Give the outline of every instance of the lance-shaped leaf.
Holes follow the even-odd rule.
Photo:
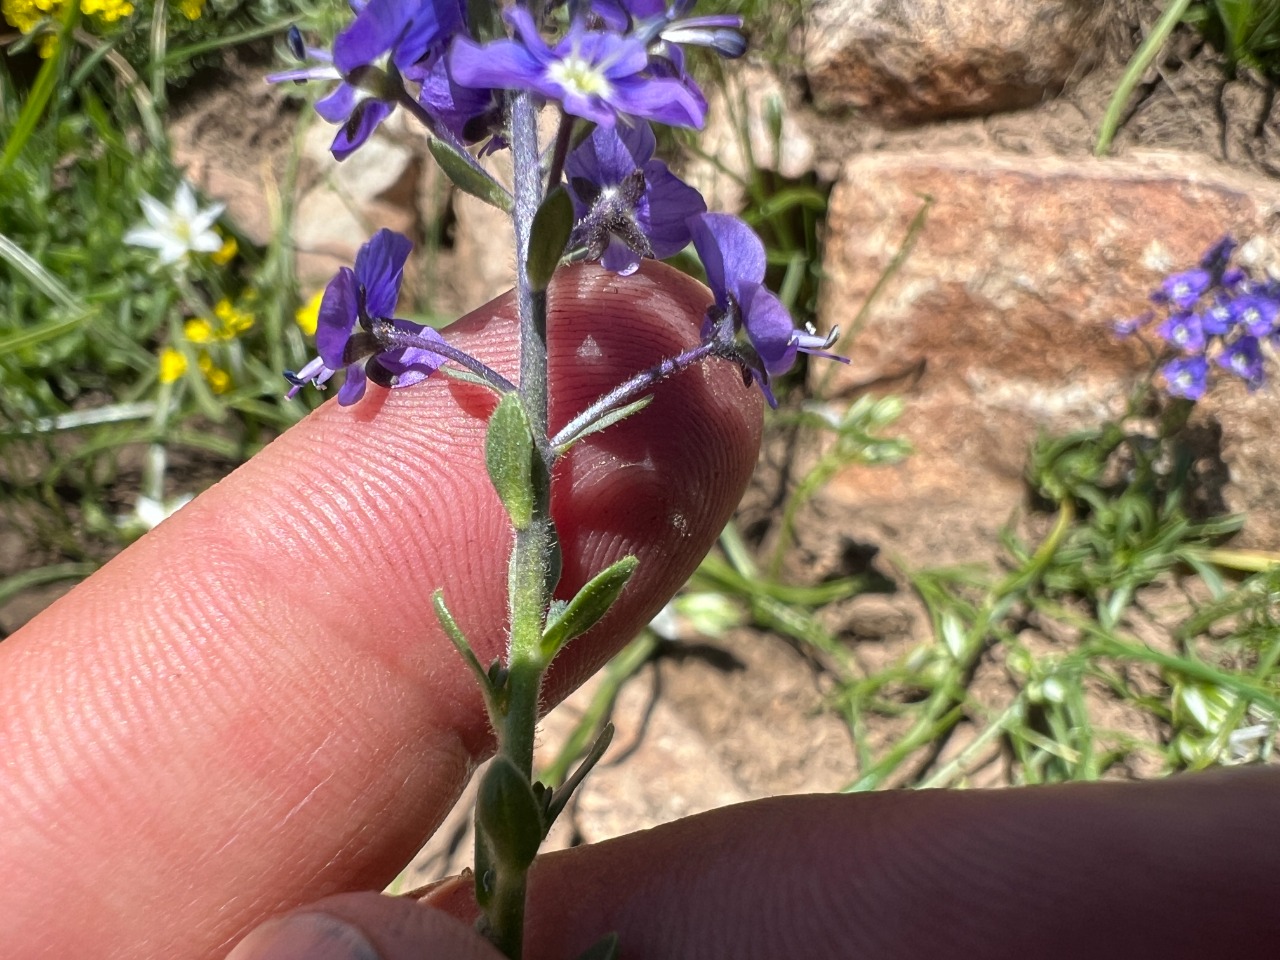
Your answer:
[[[444,173],[458,188],[506,212],[511,213],[513,201],[509,192],[491,176],[454,146],[433,136],[428,142],[428,148]]]
[[[572,201],[567,192],[562,186],[558,186],[548,194],[535,214],[530,234],[527,270],[531,286],[535,292],[546,289],[563,255],[574,225],[574,214]]]
[[[493,760],[483,776],[479,788],[476,812],[477,824],[495,861],[509,867],[523,869],[533,862],[545,835],[541,806],[529,782],[509,758],[499,755]]]
[[[585,632],[597,623],[613,605],[638,565],[638,559],[631,554],[619,560],[591,579],[558,614],[549,619],[543,633],[542,649],[545,656],[552,656],[569,641]]]
[[[533,483],[533,471],[535,448],[529,421],[518,396],[514,394],[506,394],[491,415],[486,436],[486,464],[491,482],[517,530],[524,530],[531,521],[535,498]]]

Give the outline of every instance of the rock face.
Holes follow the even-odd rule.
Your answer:
[[[903,246],[924,206],[923,221],[898,269],[888,278],[869,312],[867,324],[845,348],[855,363],[837,372],[837,386],[876,385],[905,392],[909,406],[901,425],[917,453],[897,466],[847,469],[829,490],[846,504],[872,511],[891,504],[929,504],[940,528],[949,514],[981,509],[997,528],[1022,499],[1027,447],[1038,430],[1064,431],[1099,422],[1122,408],[1125,396],[1149,364],[1136,343],[1116,340],[1110,324],[1145,309],[1147,295],[1167,272],[1192,265],[1223,232],[1266,238],[1270,229],[1275,185],[1181,154],[1155,154],[1112,160],[1021,157],[991,152],[965,151],[934,155],[867,154],[850,160],[832,196],[822,313],[826,323],[848,323]],[[1223,460],[1233,475],[1226,506],[1252,512],[1244,540],[1254,544],[1280,545],[1280,518],[1275,518],[1276,468],[1257,469],[1270,455],[1266,438],[1280,410],[1280,398],[1224,382],[1200,407],[1199,415],[1221,424]]]
[[[1059,89],[1092,60],[1107,4],[1077,0],[814,0],[804,31],[804,67],[814,97],[820,108],[853,108],[872,121],[888,125],[900,125],[950,117],[983,114],[1033,105]]]

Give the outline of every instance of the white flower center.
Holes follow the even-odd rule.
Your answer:
[[[566,91],[587,97],[592,96],[607,96],[611,88],[609,81],[597,65],[577,55],[571,55],[549,67],[548,75],[553,81],[561,85]]]

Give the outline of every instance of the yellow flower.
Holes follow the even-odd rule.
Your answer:
[[[193,318],[186,321],[184,325],[184,334],[187,340],[196,344],[202,344],[207,343],[215,339],[215,332],[213,324],[206,318]]]
[[[296,311],[295,319],[299,327],[306,335],[311,336],[315,334],[318,323],[318,316],[323,297],[324,290],[320,289],[306,303]]]
[[[201,17],[206,0],[179,0],[178,7],[181,12],[188,20],[193,21],[197,20]]]
[[[97,16],[103,22],[110,23],[131,15],[134,11],[133,5],[127,0],[80,0],[81,12],[88,16]]]
[[[221,247],[215,252],[211,254],[211,259],[213,263],[220,266],[225,265],[235,258],[238,252],[238,243],[234,237],[225,237]]]
[[[198,360],[199,368],[204,375],[212,391],[216,394],[226,393],[230,386],[230,372],[216,366],[208,353],[202,353]]]
[[[46,17],[61,16],[63,0],[0,0],[0,14],[9,24],[25,34],[30,32]],[[50,36],[41,39],[41,48],[54,41]]]
[[[231,339],[252,328],[255,322],[253,314],[235,307],[228,298],[223,298],[214,306],[214,314],[220,322],[222,329],[222,338]]]
[[[161,383],[166,384],[175,382],[183,376],[187,368],[187,361],[185,356],[179,351],[171,347],[164,347],[159,356],[159,379]]]

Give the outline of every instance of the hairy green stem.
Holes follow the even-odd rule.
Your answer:
[[[514,203],[520,355],[519,393],[537,449],[530,479],[535,496],[532,520],[516,531],[509,567],[510,631],[506,678],[495,723],[499,755],[508,759],[528,779],[532,779],[533,750],[543,675],[547,664],[541,649],[541,637],[552,588],[555,533],[550,516],[550,449],[547,442],[548,396],[546,331],[547,300],[545,291],[534,291],[528,272],[531,227],[543,194],[539,157],[536,109],[528,93],[516,92],[510,98],[514,176]],[[511,960],[521,957],[528,869],[495,862],[491,899],[486,913],[491,941]]]

